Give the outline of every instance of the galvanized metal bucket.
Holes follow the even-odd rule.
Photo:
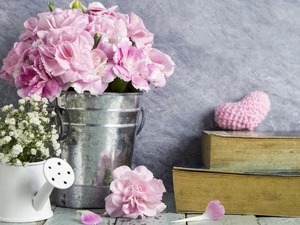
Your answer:
[[[145,119],[143,107],[141,107],[141,103],[142,93],[105,93],[100,96],[92,96],[87,93],[81,94],[74,92],[64,92],[57,100],[55,110],[58,116],[61,143],[62,151],[61,158],[65,159],[73,168],[75,175],[75,181],[72,187],[66,190],[56,190],[54,197],[55,203],[59,206],[75,208],[103,208],[105,205],[105,197],[110,194],[109,186],[112,179],[111,174],[112,170],[122,165],[126,165],[130,166],[136,136],[142,129]]]

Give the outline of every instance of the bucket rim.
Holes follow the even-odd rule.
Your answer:
[[[62,91],[61,96],[65,95],[66,94],[72,94],[85,95],[89,95],[97,97],[106,96],[104,95],[111,96],[129,96],[133,95],[135,96],[139,95],[143,95],[144,92],[143,91],[135,92],[117,93],[119,92],[105,92],[100,95],[92,95],[88,92],[80,93],[77,92],[72,90],[73,91]]]
[[[42,160],[44,161],[32,162],[26,162],[26,166],[24,166],[20,163],[19,162],[13,165],[11,165],[8,163],[4,163],[0,162],[1,165],[4,165],[14,167],[26,167],[24,168],[36,166],[42,164],[44,164],[46,160]]]

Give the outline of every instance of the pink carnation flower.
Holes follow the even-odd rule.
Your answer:
[[[142,20],[142,19],[135,14],[133,13],[129,13],[131,14],[127,17],[128,27],[128,35],[133,42],[134,42],[136,47],[138,48],[142,48],[148,45],[149,44],[153,45],[153,41],[154,35],[146,29]]]
[[[64,29],[59,32],[55,31],[49,33],[45,42],[45,44],[40,46],[42,58],[46,71],[50,74],[55,77],[60,77],[64,83],[71,83],[81,79],[89,74],[94,68],[91,49],[92,49],[94,41],[90,34],[84,30],[79,33],[75,32],[77,31],[65,30]]]
[[[27,50],[23,55],[24,61],[19,61],[15,69],[15,73],[19,74],[15,79],[15,84],[17,88],[19,88],[18,92],[19,96],[23,97],[37,95],[53,100],[56,97],[58,97],[58,93],[60,93],[62,89],[62,83],[60,79],[56,79],[48,75],[45,70],[38,47]]]
[[[113,64],[111,63],[107,63],[107,57],[104,52],[99,49],[96,49],[92,51],[92,60],[94,65],[94,69],[86,76],[82,77],[83,78],[75,82],[72,86],[79,93],[83,93],[84,91],[88,91],[93,95],[99,95],[103,93],[106,89],[107,88],[109,83],[113,81],[116,77],[112,70]]]
[[[14,80],[13,73],[15,69],[17,63],[22,56],[25,50],[29,48],[30,48],[31,45],[29,43],[23,42],[17,42],[19,43],[15,43],[13,48],[12,48],[8,54],[8,55],[3,61],[3,65],[0,77],[1,78],[10,82],[12,86],[13,84],[14,86]]]
[[[167,55],[156,49],[152,48],[148,51],[148,57],[149,61],[147,66],[149,71],[149,73],[147,77],[148,81],[154,85],[155,87],[159,87],[160,88],[165,86],[166,82],[166,78],[170,77],[173,74],[175,65],[170,56]]]
[[[117,8],[117,6],[113,6],[112,8],[107,9],[99,2],[93,2],[88,5],[87,13],[94,16],[101,16],[105,14],[108,15],[115,16],[115,11]]]
[[[140,166],[132,170],[126,166],[121,166],[113,171],[113,180],[110,186],[111,194],[105,198],[106,204],[105,203],[106,214],[112,217],[124,217],[136,219],[137,218],[143,218],[146,216],[154,216],[158,213],[162,212],[166,208],[165,204],[161,202],[163,193],[166,191],[162,181],[154,178],[152,173],[144,166]]]
[[[113,69],[116,75],[120,78],[125,81],[132,81],[132,85],[137,89],[146,91],[150,91],[150,87],[146,77],[149,73],[146,66],[146,55],[143,49],[138,49],[132,46],[130,42],[125,40],[119,45],[117,50],[114,56],[115,67]]]
[[[38,94],[51,100],[60,95],[62,91],[72,87],[80,94],[87,90],[93,95],[101,95],[105,90],[117,91],[112,83],[116,77],[128,83],[130,82],[135,89],[142,91],[150,91],[152,85],[156,87],[163,87],[166,83],[166,79],[173,74],[175,65],[169,56],[152,47],[154,35],[145,27],[142,19],[132,12],[128,15],[116,12],[117,6],[106,9],[100,2],[93,2],[86,8],[80,3],[85,12],[80,9],[69,9],[65,10],[57,8],[52,12],[39,13],[37,17],[30,17],[24,23],[24,33],[20,35],[19,42],[15,43],[8,55],[3,61],[3,66],[0,73],[0,78],[8,81],[19,89],[18,94],[22,97]],[[129,90],[124,87],[124,91]]]

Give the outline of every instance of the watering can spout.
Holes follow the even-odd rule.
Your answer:
[[[66,189],[70,187],[74,182],[75,179],[74,172],[70,165],[65,161],[59,158],[50,158],[45,162],[43,171],[46,179],[46,182],[33,198],[33,206],[36,211],[42,210],[48,199],[54,187],[58,188],[59,189]]]

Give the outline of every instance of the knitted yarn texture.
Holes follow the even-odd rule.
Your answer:
[[[268,96],[265,92],[261,91],[255,91],[245,96],[241,101],[237,102],[230,102],[221,104],[215,111],[215,121],[221,128],[229,130],[254,130],[255,127],[264,120],[268,113],[270,109],[271,103]]]

